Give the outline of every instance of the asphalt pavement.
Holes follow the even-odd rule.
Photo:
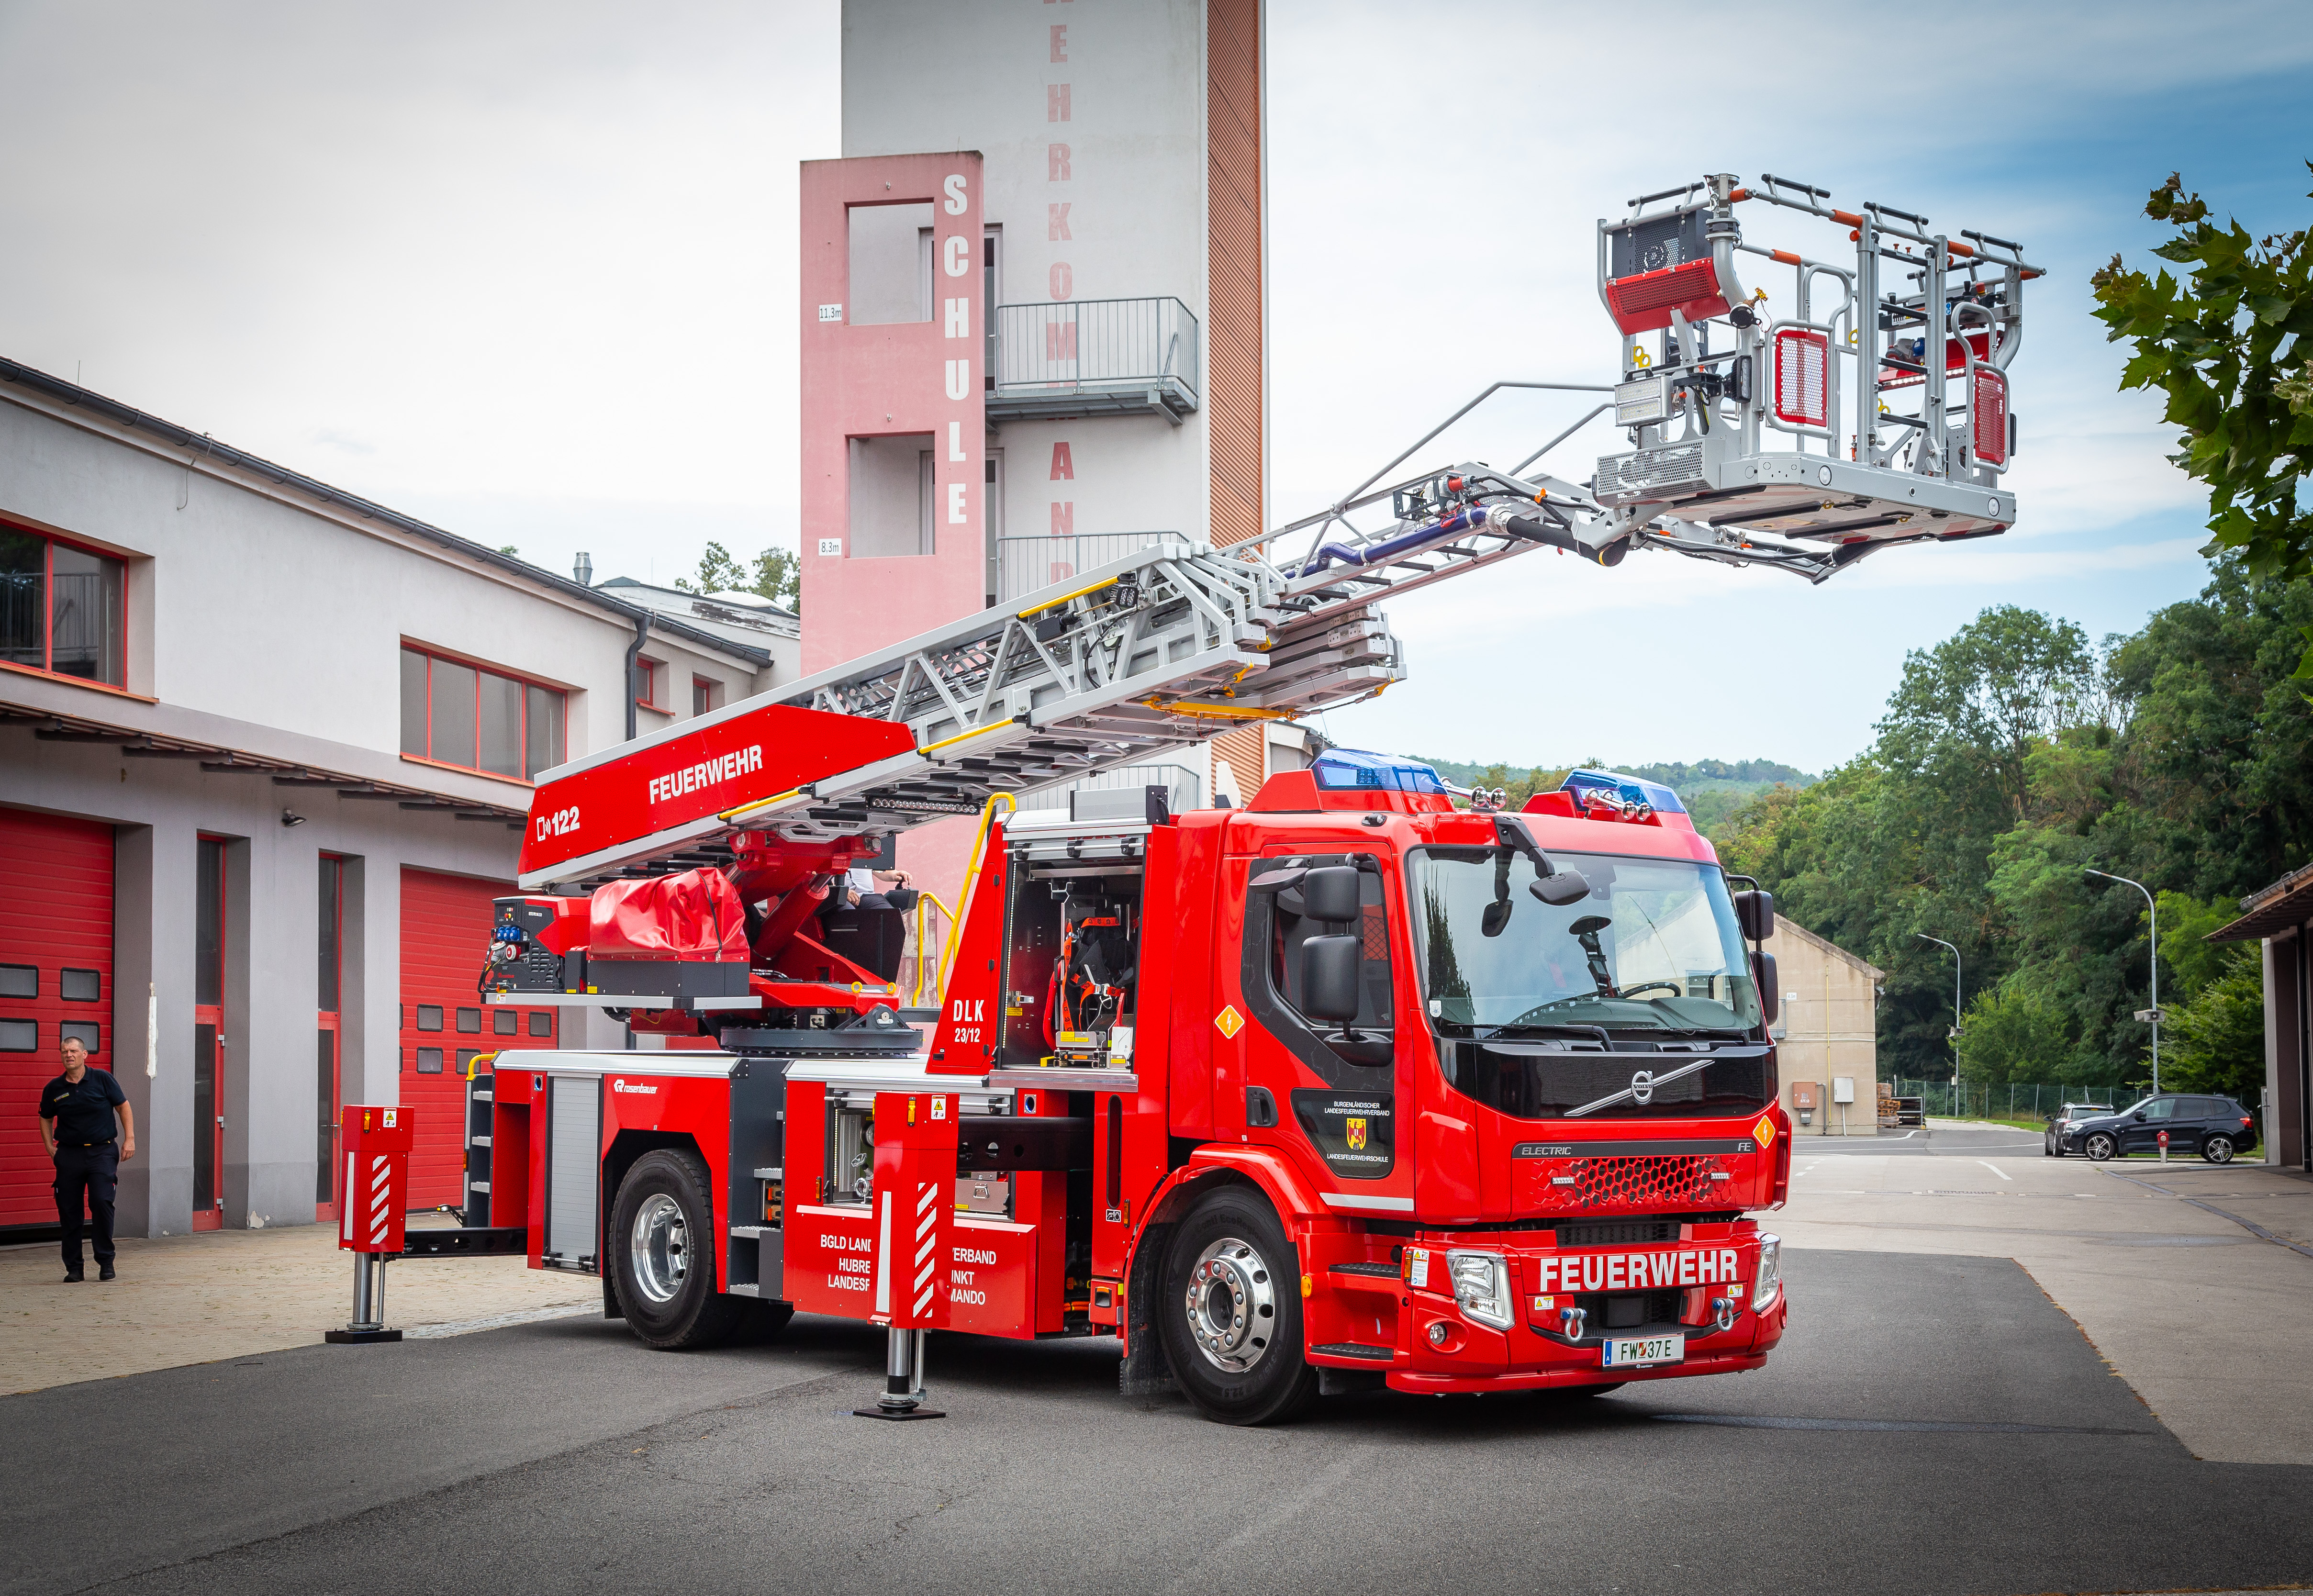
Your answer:
[[[2041,1155],[2045,1138],[2042,1132],[1970,1121],[1937,1121],[1927,1127],[1901,1131],[1882,1131],[1875,1136],[1818,1136],[1804,1130],[1794,1132],[1793,1155],[1871,1155],[1976,1157],[2027,1154]]]
[[[1341,1397],[1293,1425],[1246,1431],[1206,1424],[1181,1403],[1120,1399],[1113,1342],[1009,1343],[936,1335],[929,1381],[947,1419],[896,1425],[847,1416],[875,1394],[881,1338],[863,1326],[801,1317],[779,1342],[692,1355],[653,1355],[601,1320],[564,1320],[395,1346],[309,1347],[0,1399],[0,1588],[13,1592],[773,1592],[1241,1590],[1339,1592],[1422,1590],[2003,1592],[2291,1586],[2313,1572],[2306,1467],[2195,1461],[2019,1266],[2006,1258],[1790,1250],[1792,1330],[1767,1369],[1747,1375],[1637,1383],[1603,1399]]]

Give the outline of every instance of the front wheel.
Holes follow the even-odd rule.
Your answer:
[[[2054,1133],[2044,1133],[2044,1155],[2052,1157],[2058,1156]]]
[[[2115,1138],[2108,1133],[2097,1132],[2086,1138],[2083,1150],[2091,1162],[2108,1162],[2114,1157],[2117,1150]]]
[[[1167,1359],[1184,1394],[1209,1418],[1233,1425],[1261,1425],[1290,1417],[1316,1394],[1317,1372],[1304,1361],[1298,1258],[1269,1203],[1255,1191],[1226,1186],[1203,1198],[1176,1229],[1168,1252],[1159,1321]]]
[[[650,1152],[637,1161],[620,1187],[612,1209],[608,1238],[619,1300],[630,1329],[646,1344],[659,1349],[687,1349],[716,1346],[727,1339],[744,1316],[746,1303],[716,1290],[713,1215],[706,1165],[695,1154],[663,1149]]]
[[[2206,1137],[2202,1147],[2202,1154],[2207,1161],[2216,1164],[2229,1163],[2235,1155],[2235,1145],[2231,1137],[2221,1135]]]

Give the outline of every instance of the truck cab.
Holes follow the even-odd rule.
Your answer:
[[[1514,814],[1458,811],[1429,766],[1339,750],[1271,780],[1247,810],[1013,817],[980,879],[927,1068],[1034,1092],[1037,1114],[1086,1120],[1093,1156],[1073,1197],[1028,1172],[966,1170],[970,1203],[1045,1201],[1063,1277],[1053,1330],[1116,1325],[1131,1346],[1125,1379],[1174,1380],[1217,1417],[1261,1417],[1319,1387],[1452,1390],[1579,1386],[1756,1365],[1782,1329],[1775,1243],[1743,1215],[1781,1205],[1789,1149],[1762,992],[1772,993],[1772,960],[1744,933],[1772,927],[1765,895],[1736,893],[1671,792],[1624,777],[1585,772]],[[1208,1208],[1227,1213],[1239,1233],[1206,1237]]]

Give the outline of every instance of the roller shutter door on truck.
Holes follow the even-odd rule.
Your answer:
[[[37,1118],[39,1090],[61,1071],[57,1050],[64,1034],[92,1041],[92,1067],[116,1066],[113,991],[113,829],[110,825],[0,808],[0,1227],[56,1224],[52,1165],[44,1153]]]
[[[555,1010],[484,1005],[476,989],[492,923],[494,899],[517,891],[513,883],[403,867],[401,875],[400,928],[400,1101],[417,1110],[410,1170],[410,1206],[415,1208],[460,1205],[463,1200],[463,1126],[466,1065],[476,1055],[506,1048],[553,1048]]]

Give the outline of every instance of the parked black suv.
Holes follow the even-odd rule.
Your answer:
[[[2096,1162],[2129,1153],[2158,1152],[2159,1132],[2168,1133],[2168,1150],[2176,1154],[2196,1153],[2212,1163],[2227,1163],[2238,1153],[2253,1150],[2258,1144],[2254,1119],[2238,1103],[2228,1098],[2199,1095],[2163,1094],[2150,1097],[2118,1112],[2062,1121],[2053,1128],[2058,1155],[2079,1151]]]

